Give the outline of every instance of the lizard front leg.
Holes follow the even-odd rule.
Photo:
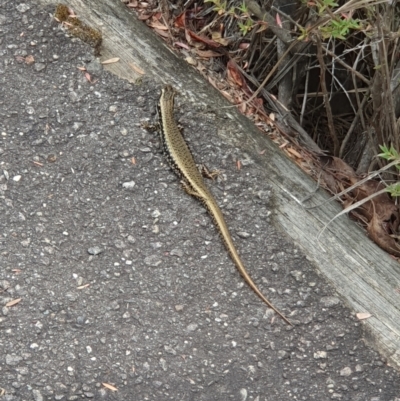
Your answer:
[[[210,179],[214,181],[220,174],[221,176],[221,171],[217,169],[215,170],[209,170],[206,165],[202,164],[198,166],[200,172],[204,178]]]

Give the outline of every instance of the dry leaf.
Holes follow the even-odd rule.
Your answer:
[[[103,382],[102,385],[112,391],[118,391],[118,389],[110,384],[106,383]]]
[[[34,63],[35,61],[34,57],[32,56],[34,55],[29,55],[25,57],[25,63],[28,65],[30,65]]]
[[[97,82],[97,78],[96,80],[92,80],[91,75],[87,72],[84,73],[85,77],[88,81],[89,82],[93,84]]]
[[[216,31],[213,31],[211,35],[213,40],[218,43],[224,45],[222,46],[227,46],[229,44],[229,40],[225,38],[223,38],[220,32]]]
[[[261,98],[257,98],[252,101],[251,105],[257,109],[261,109],[263,106],[263,100]]]
[[[148,23],[148,26],[154,28],[158,30],[164,31],[168,31],[170,29],[159,21],[157,20],[153,20]]]
[[[265,23],[260,24],[260,26],[257,30],[256,33],[260,33],[266,30],[267,30],[268,26],[268,24],[264,22]]]
[[[301,154],[296,151],[295,149],[291,148],[287,148],[288,153],[292,154],[293,155],[298,158],[302,158]]]
[[[140,20],[144,21],[149,19],[154,16],[152,14],[148,14],[142,13],[144,14],[140,14],[138,18]]]
[[[196,58],[195,60],[194,58],[189,56],[190,57],[186,57],[185,60],[188,64],[196,66],[194,65],[198,65],[197,64]]]
[[[230,101],[232,104],[234,100],[230,93],[224,90],[223,89],[220,93],[229,101]],[[215,86],[217,89],[219,88],[215,85]]]
[[[86,288],[90,286],[89,282],[88,284],[82,285],[83,286],[78,286],[77,289],[82,289]]]
[[[22,299],[23,298],[17,298],[19,299],[15,299],[5,304],[7,305],[4,306],[9,307],[13,306],[19,303]]]
[[[276,20],[277,24],[281,29],[282,27],[282,21],[279,14],[276,14]]]
[[[144,75],[145,73],[145,72],[133,63],[129,63],[130,67],[136,72],[141,75]]]
[[[156,33],[160,36],[165,38],[169,38],[169,33],[167,31],[161,30],[157,28],[153,28]]]
[[[223,55],[219,53],[212,50],[202,50],[196,49],[196,52],[199,57],[209,59],[207,58],[215,57],[219,57]]]
[[[367,312],[363,313],[357,313],[356,316],[359,320],[364,320],[369,318],[373,316],[369,313],[365,313]]]
[[[187,50],[190,50],[190,48],[187,44],[180,42],[174,42],[174,46],[177,46],[183,48]]]
[[[192,40],[190,35],[187,29],[185,29],[185,37],[186,41],[190,44],[192,44]]]
[[[101,62],[101,64],[106,65],[106,64],[110,64],[118,62],[121,59],[118,57],[114,57],[116,58],[112,58]]]
[[[202,35],[198,35],[192,31],[188,29],[186,29],[187,34],[194,40],[212,47],[217,48],[215,47],[220,47],[220,44],[213,40],[211,40],[208,38]]]
[[[179,15],[178,16],[175,20],[174,25],[178,28],[185,28],[186,24],[186,10]]]
[[[84,67],[77,67],[78,70],[82,71],[86,71],[86,68]]]
[[[241,87],[243,87],[244,83],[244,80],[242,75],[240,71],[237,67],[235,63],[231,60],[229,60],[227,64],[227,69],[229,78],[237,85]]]

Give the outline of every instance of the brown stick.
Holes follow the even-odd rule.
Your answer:
[[[330,131],[330,135],[332,139],[334,148],[334,154],[337,158],[340,148],[340,144],[335,131],[332,112],[330,104],[329,99],[328,93],[326,85],[325,76],[326,67],[323,56],[322,47],[322,43],[320,37],[316,34],[317,50],[317,56],[320,66],[320,77],[321,89],[323,94],[323,98],[327,114],[329,130]]]

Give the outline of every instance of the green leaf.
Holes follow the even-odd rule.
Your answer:
[[[245,3],[244,1],[241,6],[237,7],[237,9],[241,12],[245,14],[248,14],[248,9],[246,4]]]

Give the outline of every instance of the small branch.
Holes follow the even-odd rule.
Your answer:
[[[368,100],[369,100],[370,90],[367,90],[360,105],[351,125],[348,130],[342,142],[339,153],[339,158],[343,158],[344,154],[345,148],[355,128],[358,121],[362,116],[364,111],[364,108]]]
[[[332,138],[334,151],[333,152],[335,156],[338,156],[340,147],[340,144],[336,134],[334,125],[332,112],[330,104],[329,99],[325,78],[326,67],[323,56],[322,49],[322,44],[321,40],[318,35],[316,35],[317,47],[317,56],[320,66],[320,77],[321,89],[323,94],[324,104],[326,109],[329,129],[331,138]]]
[[[288,46],[293,42],[293,38],[289,30],[279,27],[275,21],[274,17],[266,11],[262,9],[254,0],[244,0],[245,3],[248,10],[258,18],[263,21],[267,22],[269,29],[283,42]],[[294,48],[293,51],[297,51]]]
[[[369,86],[371,83],[371,81],[366,78],[361,74],[349,65],[342,60],[335,54],[329,50],[327,48],[323,47],[323,51],[330,56],[337,62],[353,73],[355,76],[364,82]]]

